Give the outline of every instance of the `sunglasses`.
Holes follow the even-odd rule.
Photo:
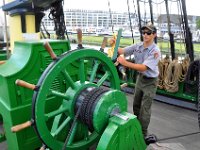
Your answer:
[[[142,30],[142,34],[145,35],[145,34],[150,35],[154,33],[151,31],[145,31],[147,32],[143,31]]]

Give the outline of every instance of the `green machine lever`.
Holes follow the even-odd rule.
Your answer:
[[[122,29],[119,29],[118,31],[117,38],[114,50],[114,54],[113,55],[112,60],[116,60],[117,56],[118,49],[120,41],[120,40],[122,33]]]

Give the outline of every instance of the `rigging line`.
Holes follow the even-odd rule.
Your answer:
[[[127,0],[127,4],[129,17],[130,26],[132,35],[133,45],[134,43],[134,37],[133,33],[132,24],[130,12],[129,0]]]
[[[141,1],[137,0],[137,4],[138,18],[138,22],[140,34],[140,40],[143,41],[143,37],[141,31],[142,24],[141,23],[142,19],[141,18],[140,3],[140,2]]]
[[[158,139],[158,141],[163,141],[172,139],[179,138],[187,136],[196,135],[194,134],[199,134],[200,132],[200,131],[195,132],[191,133],[175,136],[169,137],[168,138]]]
[[[178,2],[178,0],[167,0],[173,2]]]
[[[137,26],[140,33],[140,40],[142,40],[142,35],[141,35],[141,31],[140,30],[141,29],[141,21],[140,20],[141,20],[141,18],[139,13],[140,13],[140,9],[138,5],[138,12],[136,12],[137,8],[136,9],[137,1],[139,3],[139,0],[136,0],[136,2],[135,2],[135,0],[133,0],[133,7],[134,7],[134,10],[135,12],[134,12],[134,18],[136,18]],[[136,4],[135,4],[136,3]],[[134,26],[135,27],[135,26]]]
[[[183,22],[181,20],[180,11],[181,13],[180,8],[180,4],[178,0],[177,0],[176,4],[177,2],[178,13],[178,17],[179,25],[177,26],[180,26],[181,30],[180,35],[179,33],[180,37],[180,44],[181,58],[183,56],[182,45],[182,38],[186,39],[185,38],[185,37],[182,32],[182,28],[181,24],[183,24]],[[185,45],[184,46],[186,49]]]
[[[111,10],[110,1],[108,0],[108,5],[110,17],[111,25],[113,34],[114,32],[114,27],[112,18],[112,14]]]
[[[200,128],[200,62],[199,60],[199,64],[198,68],[199,66],[199,71],[198,72],[199,76],[198,83],[199,81],[198,86],[198,97],[197,95],[198,99],[198,109],[197,107],[198,112],[198,116],[199,130]]]
[[[154,24],[153,11],[152,4],[152,0],[149,0],[149,5],[150,11],[151,23]]]
[[[136,22],[137,20],[137,26],[139,26],[139,16],[138,16],[136,11],[135,0],[133,0],[133,4],[135,12],[134,11],[135,18],[137,18]]]
[[[146,15],[147,17],[146,8],[146,3],[144,1],[144,24],[147,24],[147,18]]]
[[[41,35],[43,39],[46,39],[46,37],[43,31],[40,29]]]
[[[67,37],[67,40],[70,41],[70,40],[67,28],[65,28],[65,33]],[[65,0],[63,0],[63,8],[65,4]],[[67,24],[67,20],[63,22],[65,22],[65,24]]]
[[[158,1],[155,2],[152,0],[152,3],[157,4],[161,4],[165,2],[165,0],[160,1],[162,2],[156,2]]]
[[[65,39],[65,31],[66,29],[64,17],[63,5],[62,1],[64,0],[62,0],[57,4],[58,3],[53,3],[51,6],[49,16],[48,14],[49,19],[54,21],[55,29],[57,37],[57,39]]]
[[[44,24],[44,22],[41,22],[43,28],[47,35],[48,39],[50,39],[50,34],[47,30]],[[44,34],[44,36],[46,40],[46,36]]]
[[[145,1],[139,0],[141,2],[148,3],[148,0],[147,1],[147,2],[144,0]]]
[[[149,7],[150,11],[151,23],[154,24],[153,8],[152,1],[153,0],[149,0]],[[157,43],[157,35],[154,40],[155,43]]]
[[[75,128],[77,120],[80,114],[82,105],[81,103],[81,107],[80,105],[76,113],[73,121],[70,129],[67,136],[63,145],[62,150],[65,150],[68,143],[70,139],[70,137],[72,134],[74,128]]]
[[[159,20],[158,24],[160,28],[160,33],[161,37],[163,37],[162,29],[161,25],[163,21],[163,18],[161,14],[161,6],[158,2],[156,5],[157,5],[157,13],[159,13],[158,19],[159,17],[158,22]],[[161,38],[160,41],[160,42],[159,46],[162,52],[166,50],[163,50],[163,46],[162,46],[164,43],[164,38]],[[158,5],[160,7],[158,12]],[[169,50],[167,54],[169,55]]]
[[[181,14],[182,26],[181,27],[183,32],[184,40],[186,39],[186,28],[184,22],[183,12],[182,3],[181,4],[180,0],[178,0],[179,2],[180,10]],[[186,42],[184,42],[184,46],[186,49]]]
[[[170,4],[170,8],[169,11],[170,9],[169,14],[171,14],[172,10],[172,1],[169,5],[169,1],[168,4],[169,6]]]

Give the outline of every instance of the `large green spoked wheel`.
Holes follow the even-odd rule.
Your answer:
[[[64,148],[68,150],[75,149],[86,149],[92,145],[100,138],[100,134],[93,130],[91,130],[83,123],[79,119],[75,120],[75,115],[79,106],[78,100],[82,99],[90,90],[90,89],[100,87],[106,82],[108,82],[111,89],[120,89],[120,83],[117,71],[111,60],[104,54],[96,50],[90,49],[82,49],[80,50],[75,50],[65,53],[60,57],[52,62],[43,73],[38,82],[37,86],[38,90],[34,92],[33,99],[32,117],[34,122],[34,127],[39,137],[45,145],[51,149],[55,150],[59,150],[63,149],[64,144],[67,137],[70,137],[68,143]],[[97,72],[100,67],[101,69],[101,73],[103,72],[102,76],[97,77]],[[70,128],[72,132],[69,133]],[[72,125],[73,121],[75,123]]]

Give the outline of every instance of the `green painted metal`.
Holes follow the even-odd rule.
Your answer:
[[[4,51],[0,49],[0,60],[7,60],[7,53]]]
[[[0,41],[0,61],[5,60],[7,60],[10,56],[10,50],[7,50],[6,45],[6,43]]]
[[[2,142],[6,140],[5,134],[4,133],[2,134],[1,132],[0,137],[0,142]]]
[[[21,79],[30,83],[35,84],[37,83],[39,78],[50,62],[52,61],[48,53],[45,49],[43,45],[44,40],[37,42],[15,42],[14,52],[10,58],[6,63],[0,66],[0,115],[2,116],[4,131],[5,131],[6,141],[9,150],[20,150],[35,149],[41,146],[41,143],[32,127],[28,128],[16,133],[11,133],[11,127],[25,122],[31,119],[31,115],[32,99],[33,92],[29,89],[15,85],[16,79]],[[69,42],[65,41],[50,41],[50,44],[58,56],[66,51],[70,49]]]
[[[144,140],[141,133],[141,129],[135,116],[130,114],[125,113],[127,110],[127,102],[125,94],[120,91],[120,82],[117,70],[112,61],[105,54],[93,49],[88,49],[70,50],[70,44],[66,41],[50,41],[51,46],[58,57],[53,62],[43,45],[43,41],[38,42],[16,42],[14,52],[10,59],[4,64],[0,66],[0,114],[2,118],[5,130],[5,136],[1,136],[0,139],[2,142],[6,138],[9,150],[15,150],[36,149],[40,147],[42,143],[51,149],[56,150],[62,149],[63,147],[69,150],[85,150],[89,148],[94,144],[99,142],[98,148],[102,146],[102,139],[107,131],[111,126],[117,129],[117,133],[120,133],[120,138],[127,137],[133,137],[133,142],[129,141],[129,145],[135,149],[142,150],[141,147],[137,147],[137,142],[143,145]],[[96,89],[103,86],[107,81],[109,84],[109,90],[102,93],[97,99],[92,99],[96,102],[91,105],[93,109],[92,115],[92,121],[94,129],[92,129],[77,116],[78,109],[81,105],[78,100],[83,98],[85,90],[92,89]],[[28,121],[32,119],[34,129],[30,127],[15,133],[10,132],[11,127]],[[15,85],[16,79],[21,79],[37,86],[37,90],[33,91],[29,89]],[[130,118],[125,122],[114,117],[110,118],[115,111]],[[120,140],[118,144],[120,145],[119,149],[129,148],[125,141]],[[108,140],[119,135],[114,134],[107,136]],[[129,128],[133,133],[123,132]],[[97,75],[101,69],[101,76]],[[64,144],[68,138],[67,145]],[[110,131],[116,134],[116,131]],[[115,127],[111,124],[116,124]]]
[[[166,95],[177,98],[178,99],[184,100],[190,102],[197,102],[197,93],[191,94],[193,93],[186,93],[186,91],[184,89],[184,84],[186,83],[180,82],[179,85],[179,90],[177,92],[173,93],[167,92],[167,91],[162,89],[158,89],[157,92],[159,94]]]
[[[143,135],[141,131],[141,127],[139,122],[135,116],[131,114],[126,112],[122,112],[121,115],[128,118],[128,120],[125,120],[116,116],[113,116],[113,117],[109,119],[109,123],[107,127],[103,133],[97,147],[97,150],[144,150],[146,149],[146,145],[144,140]]]
[[[120,112],[125,111],[127,111],[127,102],[126,95],[120,91],[118,90],[112,90],[103,95],[95,107],[94,113],[93,116],[93,122],[95,130],[99,133],[102,133],[102,129],[103,131],[107,125],[108,121],[109,117],[110,119],[110,114],[112,113],[113,109],[117,109],[116,108],[120,110]]]
[[[119,29],[118,31],[117,38],[114,50],[114,54],[113,55],[112,60],[116,60],[118,52],[118,50],[119,46],[122,33],[122,29]]]
[[[98,87],[102,86],[105,81],[110,81],[110,89],[120,89],[120,83],[118,75],[116,69],[113,64],[111,60],[104,54],[96,50],[88,49],[81,49],[67,52],[61,57],[50,64],[41,77],[37,85],[41,88],[34,93],[33,100],[33,118],[35,123],[34,126],[36,130],[38,135],[46,145],[52,149],[62,149],[65,141],[69,133],[69,129],[73,128],[72,133],[70,133],[70,138],[67,145],[66,149],[86,149],[98,141],[101,135],[95,131],[89,131],[88,127],[84,124],[78,120],[75,120],[75,106],[76,100],[80,94],[84,89],[94,87]],[[53,83],[57,78],[61,78],[65,84],[65,89],[53,89]],[[96,76],[94,77],[97,73],[97,69],[92,68],[99,68],[96,66],[103,67],[104,75],[95,83]],[[75,67],[77,69],[73,69],[78,77],[74,79],[71,74],[71,67]],[[54,104],[54,103],[58,104],[58,107],[52,107],[52,110],[46,111],[48,106]],[[57,138],[64,133],[65,138]],[[71,126],[71,122],[75,121],[75,126]],[[76,135],[80,135],[79,139],[76,139]],[[79,129],[84,127],[84,131]],[[52,95],[56,98],[51,99]],[[49,126],[49,122],[53,123]],[[122,108],[125,109],[126,105]],[[76,127],[78,126],[81,128]]]

